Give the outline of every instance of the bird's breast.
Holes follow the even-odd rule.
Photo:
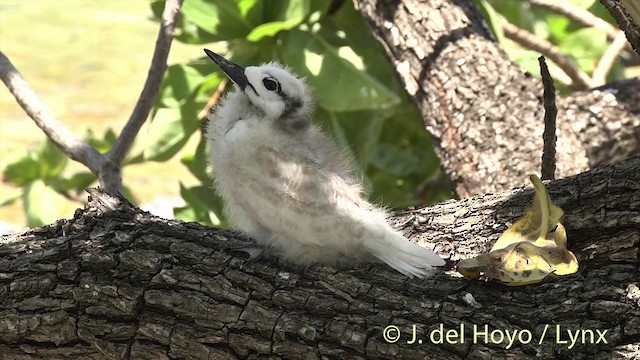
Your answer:
[[[249,128],[248,121],[244,119],[240,119],[233,123],[226,129],[222,135],[225,142],[230,143],[236,142],[242,140],[242,138],[246,138],[249,134]]]

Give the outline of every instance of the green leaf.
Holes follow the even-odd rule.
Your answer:
[[[68,160],[68,156],[61,151],[48,137],[40,152],[39,160],[40,166],[40,177],[46,179],[50,179],[59,175],[64,169]]]
[[[210,75],[203,77],[202,81],[200,85],[196,91],[194,101],[197,103],[201,103],[206,104],[210,101],[211,97],[217,90],[223,78],[221,74],[217,73],[211,73]]]
[[[256,1],[241,1],[242,9],[237,1],[190,0],[186,0],[183,4],[181,12],[184,17],[205,31],[213,35],[216,40],[228,40],[240,38],[244,38],[251,30],[254,26],[245,17],[242,11],[247,12]]]
[[[580,68],[587,73],[591,73],[594,69],[598,60],[607,49],[606,33],[602,30],[597,28],[585,28],[576,31],[570,34],[561,42],[559,47],[562,52],[567,54],[574,58]]]
[[[270,11],[275,12],[266,16],[272,15],[270,16],[275,20],[264,23],[257,26],[247,35],[246,39],[251,42],[256,42],[265,37],[275,36],[278,32],[292,29],[302,23],[309,14],[310,8],[310,2],[307,0],[302,0],[288,1],[284,0],[278,2],[270,7]]]
[[[206,152],[206,139],[204,136],[200,136],[200,141],[196,149],[195,153],[191,154],[184,155],[181,160],[181,161],[189,170],[194,176],[204,184],[210,183],[210,177],[207,171],[209,165]]]
[[[10,161],[8,165],[5,168],[3,174],[5,180],[17,185],[24,185],[29,182],[38,179],[40,176],[40,171],[39,158],[38,154],[30,150],[28,150],[20,155],[16,156],[15,160]]]
[[[168,67],[165,73],[161,88],[158,97],[160,106],[165,107],[177,107],[197,89],[204,80],[203,75],[199,69],[189,65],[177,64]],[[212,71],[213,67],[209,69]]]
[[[61,179],[57,182],[51,185],[58,191],[66,191],[73,190],[79,193],[88,187],[96,181],[97,177],[93,173],[87,172],[78,172],[69,177]]]
[[[87,135],[85,136],[85,140],[88,144],[92,146],[101,153],[106,153],[111,149],[117,138],[112,128],[108,128],[102,136],[97,136],[90,128],[87,132]]]
[[[400,103],[400,98],[380,82],[345,58],[341,56],[339,50],[316,35],[296,29],[291,31],[284,37],[280,55],[284,63],[291,67],[299,74],[305,76],[312,87],[318,104],[329,111],[351,111],[373,109],[388,109]],[[353,50],[348,53],[353,54]]]
[[[274,36],[281,31],[289,30],[299,25],[305,18],[294,18],[287,20],[283,21],[279,21],[261,24],[255,28],[247,35],[246,39],[251,42],[257,42],[265,37],[269,37]]]
[[[371,160],[371,164],[377,167],[377,168],[398,176],[407,176],[416,170],[419,162],[417,158],[408,152],[400,150],[399,148],[388,144],[376,144]]]
[[[484,18],[497,40],[500,44],[504,44],[505,37],[502,28],[502,18],[489,2],[486,0],[475,0],[474,2],[478,5],[480,9],[484,16]]]
[[[150,2],[150,7],[156,19],[161,19],[164,8],[165,1],[163,0],[154,0]]]
[[[317,33],[335,46],[338,46],[338,43],[333,43],[338,37],[347,43],[339,46],[349,45],[354,48],[361,49],[375,49],[378,54],[382,54],[379,45],[372,35],[371,29],[363,18],[361,13],[355,9],[353,2],[344,2],[338,11],[331,16],[325,21],[321,22],[321,27]]]
[[[488,3],[509,22],[523,29],[534,32],[534,26],[536,22],[536,18],[531,10],[529,2],[523,1],[515,1],[493,0],[488,0]]]
[[[222,201],[212,189],[205,186],[199,186],[187,188],[180,182],[180,193],[185,202],[188,206],[188,209],[184,208],[180,208],[174,209],[174,215],[178,218],[185,221],[195,221],[206,224],[218,226],[221,224],[222,210],[223,208]]]
[[[564,41],[569,34],[568,28],[571,23],[569,19],[564,16],[556,15],[550,15],[546,17],[546,21],[548,28],[549,33],[552,39],[557,43]]]
[[[385,120],[385,116],[379,112],[365,111],[359,112],[339,112],[333,114],[336,125],[348,140],[347,141],[350,145],[355,155],[355,159],[362,168],[366,169],[370,161],[374,149],[380,138],[382,128]]]
[[[187,101],[184,105],[179,108],[159,108],[156,113],[150,126],[147,136],[147,145],[144,151],[144,159],[155,161],[166,161],[175,155],[186,143],[192,134],[197,130],[200,125],[197,115],[197,107],[193,101]]]
[[[59,218],[62,209],[67,200],[62,196],[46,185],[42,180],[38,179],[29,183],[24,187],[23,198],[23,202],[27,220],[28,227],[36,227],[51,223]]]

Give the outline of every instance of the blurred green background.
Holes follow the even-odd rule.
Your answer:
[[[207,170],[200,130],[202,115],[223,78],[216,67],[203,56],[202,47],[207,47],[247,66],[277,59],[308,80],[317,99],[316,121],[350,152],[373,200],[393,208],[432,203],[452,196],[419,115],[395,77],[393,70],[358,12],[348,0],[336,9],[329,0],[293,0],[289,1],[247,0],[229,1],[185,0],[165,79],[150,121],[143,127],[124,165],[124,183],[129,199],[161,215],[225,226],[220,199],[209,189]],[[0,0],[0,49],[8,56],[41,98],[72,131],[105,152],[126,121],[143,85],[151,58],[163,2],[140,0],[119,1],[60,0],[56,1]],[[35,226],[70,216],[86,196],[81,190],[94,183],[94,177],[79,164],[66,160],[19,107],[4,86],[0,91],[0,168],[4,174],[0,190],[0,220],[18,227],[25,224]],[[507,20],[557,45],[563,52],[571,57],[589,75],[608,46],[603,29],[583,28],[564,17],[529,5],[526,1],[477,0],[511,58],[531,73],[538,74],[537,53],[520,47],[501,36],[500,23]],[[628,52],[617,60],[607,80],[620,79],[638,74],[638,67]],[[598,1],[576,0],[571,2],[611,22],[607,14]]]

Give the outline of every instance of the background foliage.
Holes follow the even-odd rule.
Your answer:
[[[317,100],[316,121],[348,150],[374,201],[396,208],[434,202],[451,196],[420,116],[396,79],[394,72],[361,16],[347,0],[336,10],[330,0],[291,0],[287,1],[251,0],[224,1],[204,0],[184,0],[176,41],[202,45],[240,64],[251,65],[275,60],[285,64],[298,74],[306,77]],[[129,155],[124,166],[146,162],[164,162],[180,154],[184,167],[202,183],[198,185],[179,184],[185,205],[174,209],[175,216],[181,219],[225,226],[221,200],[210,188],[209,173],[216,170],[208,168],[201,128],[203,116],[224,79],[218,68],[201,53],[195,53],[192,61],[170,65],[153,111],[143,152]],[[514,60],[526,70],[537,75],[537,53],[517,47],[500,36],[499,21],[508,21],[556,44],[586,72],[590,73],[607,47],[606,36],[601,30],[580,28],[565,17],[532,7],[525,1],[477,0],[495,32]],[[62,175],[68,159],[48,141],[38,150],[29,150],[11,160],[3,170],[4,180],[20,186],[20,191],[3,196],[2,206],[21,198],[29,226],[37,226],[60,217],[52,204],[71,198],[96,181],[89,172]],[[104,134],[90,135],[91,143],[105,152],[116,138],[111,130]],[[574,0],[577,4],[608,21],[613,22],[598,1]],[[625,59],[619,59],[608,80],[620,79],[628,75]],[[184,146],[194,136],[201,140],[194,151],[184,154]],[[161,15],[164,1],[155,0],[150,3],[157,20]],[[130,199],[135,200],[135,194],[127,190]]]

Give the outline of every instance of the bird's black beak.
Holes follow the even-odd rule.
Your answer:
[[[207,49],[204,49],[204,52],[208,55],[210,59],[218,65],[232,81],[236,84],[243,90],[250,84],[245,74],[245,68],[228,60],[221,56]]]

